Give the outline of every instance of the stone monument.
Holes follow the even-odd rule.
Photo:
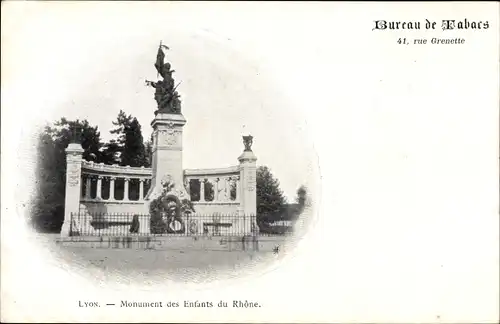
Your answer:
[[[168,50],[168,47],[160,43],[158,50],[155,66],[158,73],[163,79],[156,82],[150,81],[146,81],[147,85],[155,88],[155,99],[157,103],[157,109],[151,125],[153,129],[152,158],[152,180],[150,189],[146,196],[147,200],[155,199],[163,190],[166,183],[173,184],[173,190],[179,199],[189,199],[189,195],[184,187],[182,155],[183,145],[182,137],[183,127],[187,122],[181,112],[181,107],[180,96],[176,90],[177,87],[172,76],[171,65],[165,61],[165,55],[164,50]]]

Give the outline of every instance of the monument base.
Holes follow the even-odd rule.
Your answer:
[[[145,200],[150,202],[156,199],[162,195],[172,195],[177,197],[181,201],[185,199],[191,200],[190,196],[185,188],[183,183],[179,184],[173,181],[172,176],[166,175],[160,182],[155,183],[155,186],[150,188],[145,198]]]

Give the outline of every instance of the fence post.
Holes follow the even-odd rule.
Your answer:
[[[72,212],[75,216],[79,211],[81,191],[81,173],[82,155],[84,151],[79,143],[70,143],[66,149],[66,186],[65,195],[64,218],[64,222],[60,234],[63,236],[70,236],[71,232]]]

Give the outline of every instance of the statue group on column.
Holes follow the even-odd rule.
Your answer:
[[[154,97],[157,103],[157,113],[181,114],[181,105],[180,96],[176,90],[178,86],[177,87],[171,73],[176,72],[171,69],[170,63],[164,61],[166,56],[162,49],[170,49],[166,46],[160,44],[158,51],[155,67],[158,73],[163,79],[156,82],[147,80],[146,84],[156,89]]]

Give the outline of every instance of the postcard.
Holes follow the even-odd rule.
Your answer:
[[[286,323],[495,323],[499,317],[499,193],[499,23],[497,2],[155,2],[28,2],[6,1],[2,3],[1,322],[200,323],[217,322]]]

